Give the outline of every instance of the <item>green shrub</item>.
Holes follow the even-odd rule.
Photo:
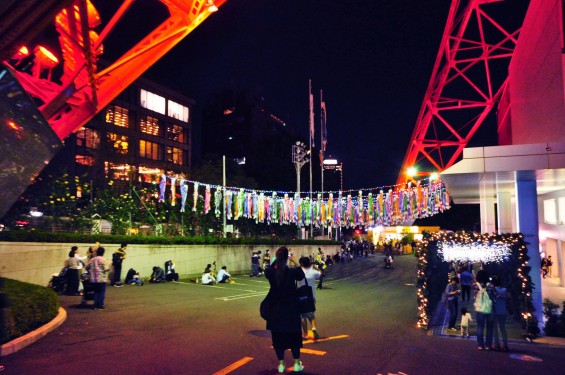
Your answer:
[[[129,244],[158,244],[169,245],[218,244],[277,245],[324,245],[339,244],[339,242],[328,240],[301,240],[276,237],[262,238],[258,237],[228,238],[208,236],[180,236],[174,237],[152,236],[101,235],[74,234],[68,233],[50,233],[34,231],[6,231],[0,233],[0,241],[17,242],[48,242],[52,243],[56,242],[69,243],[88,243],[93,244],[97,242],[106,243],[121,243],[126,242]]]
[[[543,310],[545,318],[544,332],[548,336],[561,337],[565,337],[565,300],[563,303],[562,310],[559,314],[559,306],[546,298],[543,301]]]
[[[59,302],[56,293],[49,288],[32,284],[4,278],[2,292],[6,294],[9,307],[3,309],[3,318],[0,340],[0,344],[4,343],[29,332],[52,320],[58,314]]]

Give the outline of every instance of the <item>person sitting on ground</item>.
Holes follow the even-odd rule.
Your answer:
[[[174,260],[170,260],[166,262],[165,261],[166,279],[168,281],[178,281],[179,277],[178,273],[175,270],[175,265],[173,261]]]
[[[235,282],[231,279],[231,275],[227,272],[227,268],[226,266],[222,266],[221,270],[219,271],[217,275],[216,280],[219,283],[233,283]]]
[[[163,269],[155,265],[152,269],[153,271],[150,278],[150,283],[161,283],[165,282],[165,274]]]
[[[126,276],[124,283],[127,285],[136,285],[141,286],[143,285],[143,281],[140,277],[139,272],[132,268],[130,268],[127,273]]]
[[[214,278],[212,275],[210,268],[207,267],[201,277],[202,286],[203,285],[212,285],[215,283],[215,279]]]

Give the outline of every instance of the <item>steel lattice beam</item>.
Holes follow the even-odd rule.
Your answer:
[[[503,26],[499,19],[511,17],[521,17],[511,5],[511,1],[491,0],[453,0],[449,11],[446,25],[432,74],[401,169],[397,182],[402,184],[408,180],[406,172],[411,166],[419,170],[418,175],[427,175],[433,172],[440,172],[452,166],[495,106],[507,84],[507,68],[517,42],[520,26]],[[506,6],[508,12],[501,11],[500,6]]]
[[[114,15],[98,34],[99,18],[96,10],[90,0],[75,0],[72,5],[63,9],[55,18],[56,29],[59,34],[59,39],[64,66],[62,75],[58,80],[37,76],[13,66],[14,74],[28,93],[43,103],[39,108],[60,139],[64,139],[70,134],[83,126],[156,62],[191,32],[214,11],[228,0],[158,0],[166,6],[170,16],[121,57],[101,72],[97,67],[98,58],[103,52],[102,46],[104,41],[135,0],[125,0]]]

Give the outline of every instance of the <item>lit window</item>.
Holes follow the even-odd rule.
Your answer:
[[[182,165],[183,163],[183,156],[184,154],[182,149],[171,147],[167,147],[167,161],[175,164]]]
[[[170,100],[168,100],[168,116],[182,121],[184,122],[188,122],[189,116],[189,109],[188,107],[175,102]]]
[[[158,143],[142,140],[140,140],[139,145],[139,151],[140,157],[146,158],[154,160],[162,160],[161,149],[160,145]]]
[[[106,111],[106,123],[113,124],[117,126],[124,127],[129,127],[129,114],[127,109],[117,106],[109,106]]]
[[[146,117],[141,119],[140,124],[140,128],[141,132],[157,136],[159,135],[159,120],[153,117],[147,116]]]
[[[141,106],[150,110],[157,112],[161,114],[165,114],[165,105],[166,101],[164,97],[160,96],[148,91],[141,89],[140,92],[140,102]]]
[[[90,156],[80,155],[76,155],[75,159],[76,163],[82,165],[86,166],[90,166],[94,165],[94,158]]]
[[[129,180],[130,170],[131,172],[131,166],[127,164],[116,164],[108,162],[105,162],[105,177],[115,180]]]
[[[545,223],[550,224],[557,224],[556,200],[554,199],[547,199],[549,200],[544,200],[544,219]]]
[[[558,199],[558,203],[559,219],[559,224],[565,224],[565,197],[562,197]]]
[[[100,141],[98,132],[95,130],[87,128],[82,128],[76,133],[77,141],[77,146],[84,147],[92,149],[96,149],[99,147]]]
[[[178,142],[185,143],[185,139],[184,128],[178,125],[168,125],[167,128],[167,138],[174,141]]]
[[[109,144],[113,151],[119,154],[127,154],[129,149],[128,138],[127,136],[113,133],[107,133],[107,139],[109,143]]]
[[[157,168],[145,166],[143,165],[139,165],[138,170],[138,178],[139,182],[152,183],[156,183],[158,182],[156,177],[161,175],[161,170]]]

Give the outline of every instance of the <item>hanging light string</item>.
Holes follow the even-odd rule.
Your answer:
[[[179,178],[181,201],[180,212],[185,212],[185,206],[189,184],[193,184],[193,212],[197,211],[197,200],[204,199],[204,215],[211,210],[212,190],[213,190],[214,212],[218,218],[224,209],[228,220],[236,220],[242,217],[252,219],[262,223],[295,224],[299,226],[334,227],[362,227],[376,225],[394,225],[437,214],[450,208],[450,199],[442,180],[429,181],[427,185],[421,183],[402,185],[393,185],[376,188],[331,192],[311,192],[315,196],[311,199],[307,196],[303,197],[295,192],[259,190],[209,184]],[[159,202],[165,202],[168,180],[172,185],[178,180],[162,173],[159,185]],[[175,205],[175,190],[171,185],[171,206]],[[202,186],[206,191],[203,199],[198,189]]]

